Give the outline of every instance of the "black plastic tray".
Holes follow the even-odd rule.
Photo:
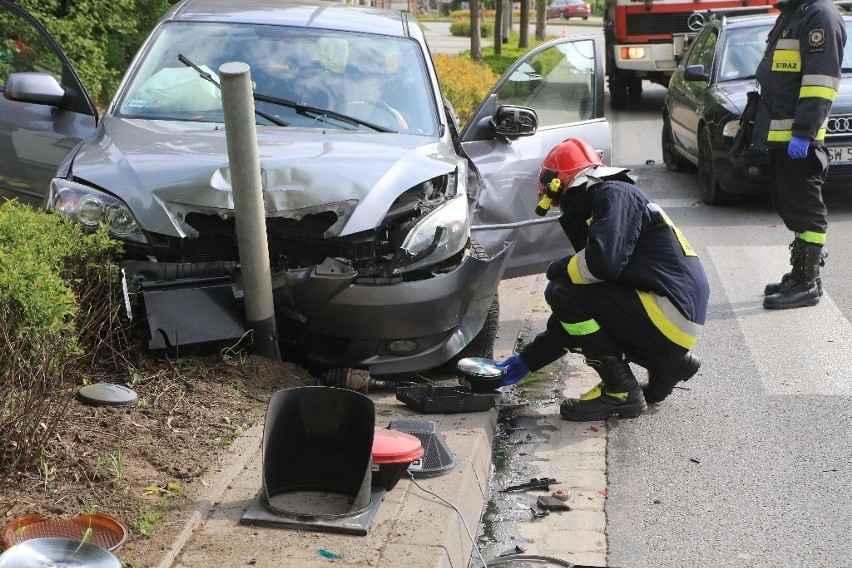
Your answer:
[[[474,393],[459,386],[412,386],[410,387],[397,387],[396,392],[396,398],[413,409],[425,414],[437,413],[448,414],[486,411],[495,407],[497,393]]]

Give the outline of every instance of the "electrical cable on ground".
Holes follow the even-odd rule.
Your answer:
[[[419,484],[411,472],[407,471],[406,473],[408,477],[418,489],[426,493],[435,497],[452,508],[459,516],[472,543],[473,549],[482,564],[483,568],[489,568],[495,566],[505,565],[512,562],[525,560],[530,561],[538,561],[550,563],[568,568],[582,568],[568,561],[553,557],[542,555],[520,554],[509,555],[492,560],[490,564],[485,561],[476,544],[475,538],[470,529],[462,513],[458,507],[443,497],[432,491],[427,489]]]
[[[475,538],[470,529],[462,513],[457,506],[436,493],[420,485],[414,477],[412,473],[407,471],[407,474],[410,479],[418,489],[437,498],[452,508],[459,516],[472,543],[473,548],[477,555],[483,566],[487,568],[488,565],[485,561],[476,545]]]

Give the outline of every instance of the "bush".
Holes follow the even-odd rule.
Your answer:
[[[440,54],[436,54],[434,58],[437,72],[445,96],[453,105],[462,126],[468,121],[479,104],[499,77],[485,64],[475,62],[466,57]]]
[[[0,404],[0,483],[16,469],[32,467],[45,441],[55,433],[53,429],[64,412],[70,398],[64,377],[87,356],[97,352],[121,335],[115,332],[120,326],[115,292],[118,270],[112,260],[118,251],[118,245],[103,231],[87,234],[67,219],[9,201],[0,204],[0,346],[0,390],[3,394]]]
[[[455,36],[464,37],[470,37],[470,20],[457,20],[450,24],[450,33]],[[493,28],[492,24],[485,22],[481,22],[480,31],[480,36],[486,38],[493,36]]]

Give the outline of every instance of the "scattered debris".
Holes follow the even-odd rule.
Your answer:
[[[694,463],[699,464],[701,463],[700,460],[699,460],[695,458],[690,458],[690,461]]]
[[[545,510],[543,511],[539,511],[533,507],[530,507],[530,510],[534,519],[542,518],[547,516],[549,515],[549,511]]]
[[[501,557],[509,556],[517,554],[522,554],[526,552],[526,550],[517,544],[514,548],[503,552],[502,552],[496,556]]]
[[[562,501],[568,501],[571,496],[570,490],[564,489],[558,489],[552,493],[552,496]]]
[[[519,491],[532,490],[536,489],[549,491],[551,483],[552,484],[560,483],[553,478],[531,478],[529,481],[521,484],[510,486],[500,490],[502,493]]]
[[[560,511],[565,510],[570,511],[571,509],[569,505],[562,500],[552,496],[541,496],[537,498],[537,505],[541,508],[549,511],[554,510]]]
[[[334,559],[340,559],[344,558],[344,554],[332,552],[324,548],[320,548],[316,550],[319,554],[325,558]]]

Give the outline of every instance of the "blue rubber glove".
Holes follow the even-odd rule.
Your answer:
[[[551,262],[546,271],[546,278],[551,281],[564,278],[569,278],[567,270],[568,265],[573,255],[570,255],[561,259]]]
[[[513,385],[525,377],[530,371],[527,365],[517,353],[510,356],[510,357],[503,361],[495,363],[497,366],[506,370],[502,378],[501,386]]]
[[[810,145],[810,139],[805,137],[793,136],[788,145],[788,156],[792,159],[803,159],[807,157],[809,145]]]

